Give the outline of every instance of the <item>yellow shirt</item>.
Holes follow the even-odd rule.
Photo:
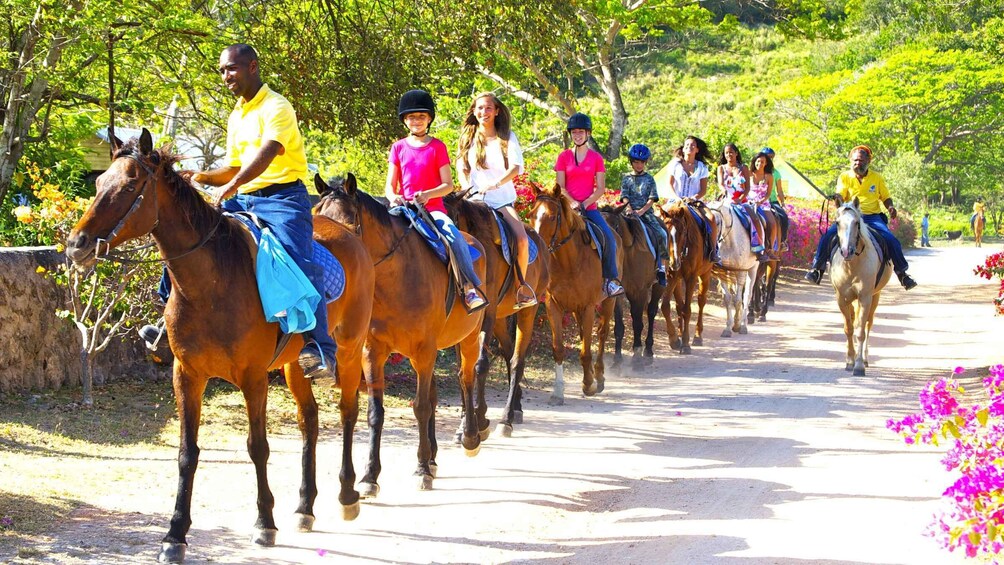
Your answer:
[[[973,210],[974,214],[985,214],[985,203],[981,202],[975,202],[973,206]]]
[[[261,175],[240,187],[239,193],[249,193],[274,184],[303,180],[306,185],[308,179],[306,157],[302,136],[298,128],[295,111],[287,99],[273,91],[267,85],[263,85],[256,95],[247,103],[240,97],[228,120],[227,133],[227,164],[232,167],[239,167],[253,159],[265,141],[274,139],[284,147]]]
[[[890,194],[881,175],[877,172],[870,170],[860,182],[853,171],[847,171],[841,174],[837,183],[837,192],[845,202],[851,202],[855,196],[859,198],[861,211],[864,214],[878,214],[882,212],[881,203],[890,198]]]

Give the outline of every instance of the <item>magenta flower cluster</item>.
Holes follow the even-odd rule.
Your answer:
[[[1004,251],[987,256],[983,264],[978,266],[973,270],[976,275],[989,280],[996,278],[1000,281],[1000,286],[998,290],[998,296],[992,300],[998,314],[1004,314]]]
[[[968,557],[985,559],[997,563],[996,558],[1004,549],[1004,365],[994,365],[982,383],[987,400],[968,405],[965,391],[953,376],[930,382],[919,395],[921,411],[898,420],[892,419],[887,422],[888,429],[902,436],[907,444],[918,443],[936,445],[943,439],[953,442],[942,461],[949,471],[957,471],[961,476],[942,493],[948,508],[937,516],[930,532],[943,546],[951,551],[962,549]],[[965,370],[959,366],[954,373],[961,374]]]

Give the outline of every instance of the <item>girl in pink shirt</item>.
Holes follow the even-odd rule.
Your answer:
[[[402,96],[398,109],[399,117],[409,130],[408,136],[394,143],[390,149],[385,194],[392,206],[399,206],[409,202],[417,202],[425,207],[450,246],[462,279],[463,295],[468,311],[473,312],[487,305],[484,294],[479,288],[481,283],[474,270],[468,246],[463,236],[447,215],[442,197],[454,191],[448,150],[444,143],[429,134],[429,127],[435,116],[435,106],[431,96],[423,90],[412,90]]]
[[[618,271],[616,263],[616,241],[610,228],[597,208],[596,203],[605,191],[605,168],[602,156],[588,147],[587,142],[591,132],[591,120],[586,114],[576,113],[568,119],[567,128],[574,145],[574,149],[567,149],[560,154],[555,165],[556,181],[563,193],[570,201],[573,209],[579,210],[582,215],[596,224],[603,230],[605,242],[603,246],[602,268],[605,281],[604,290],[607,296],[615,296],[625,292],[618,281]]]

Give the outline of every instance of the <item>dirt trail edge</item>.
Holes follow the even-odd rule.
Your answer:
[[[884,427],[886,420],[917,410],[917,394],[925,382],[958,366],[974,369],[1002,361],[994,336],[1004,335],[1004,319],[993,315],[995,285],[972,276],[972,268],[999,246],[916,249],[908,255],[920,287],[907,293],[892,281],[878,310],[867,377],[845,373],[842,322],[827,279],[819,287],[789,280],[779,286],[777,304],[766,323],[751,326],[749,335],[722,339],[722,309],[710,307],[704,345],[685,357],[668,350],[661,318],[656,361],[644,370],[610,374],[604,394],[588,399],[578,395],[578,369],[569,371],[565,406],[548,407],[548,391],[528,391],[525,422],[509,440],[493,435],[476,458],[469,458],[441,431],[438,478],[433,492],[418,492],[412,476],[416,444],[410,413],[388,422],[380,498],[365,502],[356,522],[342,522],[336,501],[339,443],[330,437],[320,447],[316,532],[297,533],[293,516],[299,472],[299,441],[295,436],[271,437],[270,475],[280,531],[276,548],[254,547],[248,541],[254,514],[254,474],[243,445],[205,448],[196,479],[188,563],[432,563],[931,564],[962,563],[961,557],[942,551],[924,532],[950,479],[940,463],[942,450],[908,447]],[[37,557],[15,558],[15,563],[154,563],[173,506],[175,462],[159,460],[158,485],[139,475],[134,491],[92,501],[54,532]],[[366,450],[364,427],[357,436],[355,459],[360,473]],[[456,409],[440,409],[438,420],[456,426]],[[495,397],[489,415],[495,421],[503,402]]]

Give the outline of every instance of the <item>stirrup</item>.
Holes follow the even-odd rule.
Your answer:
[[[468,314],[472,314],[484,308],[488,305],[488,302],[477,287],[471,287],[463,292],[463,304]]]
[[[516,291],[516,299],[514,307],[514,310],[518,310],[537,305],[538,301],[534,290],[530,285],[524,282]]]

